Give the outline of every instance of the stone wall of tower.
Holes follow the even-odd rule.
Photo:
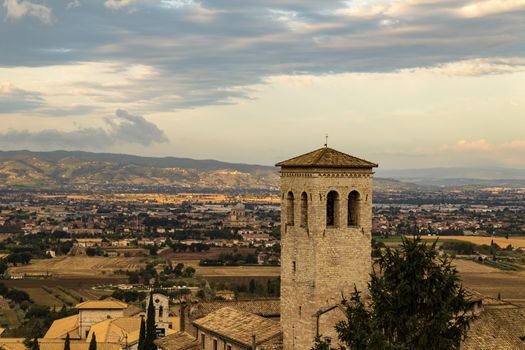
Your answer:
[[[319,316],[319,326],[317,321],[318,312],[331,309],[341,301],[341,293],[348,296],[356,286],[358,290],[365,291],[371,269],[371,234],[372,174],[371,170],[325,169],[282,169],[281,174],[282,209],[281,214],[282,249],[281,266],[281,322],[283,330],[285,350],[306,350],[311,348],[319,327],[319,332],[325,336],[331,336],[335,339],[335,323],[343,316],[338,308]],[[326,212],[327,196],[330,191],[335,191],[339,194],[338,223],[335,227],[326,227]],[[348,194],[354,190],[360,193],[359,210],[359,226],[347,226]],[[308,196],[308,222],[305,228],[301,226],[301,195],[304,191]],[[291,190],[294,195],[294,225],[287,225],[287,195]]]

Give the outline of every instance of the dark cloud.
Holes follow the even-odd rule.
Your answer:
[[[467,0],[441,1],[376,1],[384,10],[374,11],[365,7],[345,8],[369,2],[354,1],[244,0],[120,0],[74,1],[74,7],[61,0],[50,0],[45,2],[52,10],[55,21],[52,25],[42,25],[34,18],[27,16],[16,21],[0,21],[0,66],[39,66],[101,61],[119,62],[124,66],[139,64],[153,66],[159,75],[123,88],[126,97],[121,102],[143,101],[149,110],[168,110],[213,104],[231,103],[232,98],[247,98],[250,94],[244,87],[260,82],[267,76],[283,74],[322,74],[352,72],[388,72],[404,68],[427,67],[465,59],[491,57],[525,57],[525,25],[523,8],[479,16],[463,17],[460,9],[472,2]]]
[[[14,130],[10,130],[4,133],[0,133],[0,147],[4,149],[36,148],[41,149],[104,149],[119,143],[136,144],[147,146],[156,143],[164,143],[168,142],[166,135],[158,127],[141,116],[132,115],[123,110],[117,110],[114,117],[109,117],[104,119],[107,125],[107,128],[82,127],[71,131],[61,131],[53,129],[49,129],[36,132]]]

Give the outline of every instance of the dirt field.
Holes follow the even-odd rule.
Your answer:
[[[460,277],[464,286],[474,290],[484,295],[496,298],[500,292],[502,299],[521,306],[525,306],[525,277],[524,272],[506,272],[470,261],[457,259],[459,260],[454,260],[454,264],[460,273]]]
[[[63,304],[63,302],[59,300],[42,288],[23,288],[22,290],[28,293],[30,297],[36,304],[45,305],[51,307],[61,307]]]
[[[51,259],[33,259],[30,264],[21,266],[13,267],[9,269],[9,273],[50,273],[55,277],[61,278],[68,277],[91,277],[95,276],[99,278],[104,277],[112,277],[115,271],[120,270],[136,270],[146,265],[147,258],[129,257],[96,257],[64,256]]]
[[[174,261],[185,260],[215,259],[219,258],[220,254],[227,253],[232,254],[236,254],[236,253],[244,255],[251,254],[255,253],[255,249],[251,248],[229,248],[211,247],[208,251],[204,252],[174,252],[170,249],[167,249],[160,253],[161,256],[170,259]]]
[[[512,237],[508,239],[504,237],[489,237],[467,236],[443,236],[439,239],[455,239],[463,241],[467,241],[479,245],[485,244],[490,245],[492,240],[501,247],[506,247],[510,244],[515,248],[525,248],[525,237]],[[423,239],[427,239],[434,240],[437,238],[435,237],[422,236]]]

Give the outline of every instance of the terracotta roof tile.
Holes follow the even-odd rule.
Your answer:
[[[105,300],[90,300],[77,304],[76,307],[78,309],[125,309],[129,306],[127,304],[116,300],[107,299]]]
[[[78,323],[78,314],[55,320],[51,325],[43,338],[65,338],[68,332],[72,339],[79,338]]]
[[[226,307],[211,313],[204,317],[196,320],[193,323],[196,327],[219,334],[234,341],[245,345],[250,346],[252,342],[252,336],[255,332],[257,344],[265,342],[281,334],[280,323],[257,315],[237,310],[230,307]]]
[[[465,340],[462,344],[461,349],[468,350],[482,350],[525,349],[525,309],[516,308],[512,309],[491,309],[483,311],[479,317],[472,323]]]
[[[196,338],[185,332],[178,332],[173,334],[172,334],[162,338],[155,340],[155,344],[163,350],[194,350],[198,349],[198,342]]]
[[[221,301],[201,302],[191,306],[191,310],[190,313],[191,319],[195,319],[206,316],[207,314],[225,307],[230,307],[245,312],[251,313],[265,317],[280,317],[280,299],[258,299],[256,300]]]
[[[365,169],[379,166],[377,164],[352,156],[328,147],[324,147],[314,151],[277,163],[276,166],[285,167],[297,167],[302,168],[306,167],[325,168],[363,168]]]

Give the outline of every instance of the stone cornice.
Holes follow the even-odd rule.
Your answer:
[[[281,177],[302,177],[311,178],[315,177],[330,178],[371,178],[374,173],[372,172],[361,173],[355,172],[308,172],[292,171],[294,172],[285,171],[281,171],[280,174]]]

